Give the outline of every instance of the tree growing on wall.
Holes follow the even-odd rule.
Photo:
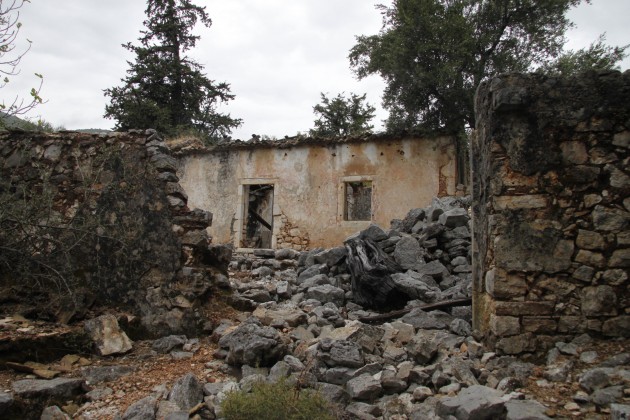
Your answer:
[[[421,126],[432,129],[444,128],[461,133],[467,128],[475,128],[473,101],[475,90],[481,81],[493,75],[510,71],[528,71],[549,62],[561,55],[566,30],[573,25],[565,15],[570,8],[579,4],[583,0],[394,0],[391,6],[378,5],[383,17],[383,25],[379,35],[359,36],[349,55],[350,65],[359,79],[375,73],[384,78],[386,86],[383,96],[383,106],[390,111],[385,127],[389,131],[405,130]],[[616,49],[614,54],[604,54],[608,59],[606,66],[614,65],[621,55]],[[603,64],[595,59],[594,65]]]
[[[148,0],[146,11],[147,18],[139,45],[123,44],[123,47],[135,54],[135,62],[129,62],[128,76],[122,79],[123,85],[105,90],[105,95],[112,99],[105,109],[105,117],[116,119],[116,129],[154,128],[168,135],[172,135],[192,129],[210,138],[218,138],[229,135],[242,121],[217,111],[217,106],[235,98],[230,92],[230,85],[224,82],[218,83],[207,78],[203,73],[203,66],[185,55],[186,51],[194,47],[199,38],[191,33],[195,25],[199,21],[208,28],[212,23],[204,7],[196,6],[189,0]]]
[[[361,95],[351,94],[347,97],[342,93],[331,99],[327,97],[324,93],[321,93],[321,103],[314,106],[313,110],[317,118],[314,122],[314,129],[310,129],[310,135],[323,137],[342,136],[352,135],[372,130],[374,127],[368,123],[375,117],[375,108],[366,101],[366,94]]]
[[[4,2],[0,1],[0,89],[4,88],[11,80],[15,76],[19,74],[19,65],[22,59],[28,52],[31,46],[31,42],[29,39],[27,48],[21,50],[17,48],[16,42],[22,25],[19,20],[19,16],[20,10],[28,0],[15,0]],[[31,88],[28,99],[22,98],[18,96],[6,103],[3,98],[0,102],[0,128],[4,128],[7,121],[11,121],[13,117],[24,114],[31,110],[43,102],[40,92],[43,81],[42,75],[36,73],[35,76],[39,79],[37,87]]]

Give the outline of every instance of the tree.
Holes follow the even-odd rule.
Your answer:
[[[140,45],[123,44],[124,48],[136,54],[135,63],[129,62],[128,76],[122,80],[124,86],[105,89],[105,95],[111,97],[111,103],[105,107],[105,117],[116,119],[116,129],[154,128],[168,135],[173,135],[186,130],[195,130],[211,138],[216,138],[229,135],[232,129],[238,127],[243,121],[217,112],[217,106],[234,99],[228,83],[216,83],[202,74],[203,66],[183,54],[194,47],[199,37],[191,33],[197,21],[208,27],[212,24],[204,7],[195,6],[190,0],[148,0],[146,11],[145,30],[141,32]]]
[[[5,87],[10,82],[10,78],[19,74],[18,67],[22,59],[31,47],[31,41],[27,40],[29,45],[22,51],[16,50],[16,42],[22,25],[19,19],[20,10],[28,0],[13,0],[0,3],[0,89]],[[0,128],[5,128],[5,122],[15,116],[24,114],[31,110],[43,102],[40,93],[43,82],[43,78],[41,74],[34,73],[39,80],[38,86],[30,90],[30,97],[28,100],[16,96],[9,104],[4,101],[0,102]]]
[[[565,42],[564,33],[573,25],[566,17],[567,11],[582,0],[394,0],[391,7],[379,5],[383,18],[383,25],[379,34],[371,36],[358,36],[356,45],[351,49],[349,56],[351,66],[360,79],[372,74],[378,74],[385,79],[386,87],[383,97],[383,104],[390,114],[385,126],[388,131],[406,130],[420,126],[432,129],[444,128],[462,134],[466,128],[475,128],[473,101],[475,90],[481,81],[502,72],[531,70],[546,63],[560,55]],[[613,61],[620,56],[615,54],[607,56]]]
[[[605,34],[603,34],[587,48],[583,48],[576,51],[572,50],[566,51],[556,59],[541,66],[537,71],[552,75],[567,76],[584,72],[590,70],[618,70],[617,63],[623,60],[627,55],[625,51],[630,45],[612,47],[605,45]]]
[[[375,108],[368,103],[363,103],[366,99],[366,94],[361,95],[351,94],[347,99],[342,93],[331,99],[321,92],[321,103],[313,107],[313,111],[318,117],[314,122],[315,128],[310,131],[310,135],[323,137],[342,136],[352,135],[372,130],[374,126],[368,123],[374,118]]]

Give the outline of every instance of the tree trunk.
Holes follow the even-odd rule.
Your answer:
[[[393,273],[401,272],[401,268],[383,251],[371,240],[367,238],[363,239],[358,236],[345,240],[345,246],[348,251],[347,261],[352,277],[352,289],[354,301],[364,307],[382,310],[398,309],[403,307],[410,298],[409,296],[397,289],[391,277]]]

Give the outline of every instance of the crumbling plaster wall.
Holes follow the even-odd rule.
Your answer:
[[[628,279],[630,264],[630,71],[593,73],[565,79],[535,75],[504,74],[479,86],[476,99],[477,132],[472,145],[474,246],[473,255],[474,325],[488,334],[488,341],[501,353],[515,354],[547,348],[556,342],[584,332],[613,337],[630,335],[630,295]]]
[[[402,217],[409,209],[428,205],[434,196],[454,195],[456,177],[454,140],[443,135],[430,138],[389,138],[376,136],[366,139],[347,139],[311,141],[232,142],[218,147],[207,153],[185,156],[180,159],[179,180],[188,193],[190,205],[213,211],[214,220],[210,233],[215,243],[233,242],[239,248],[239,231],[242,224],[242,184],[261,183],[274,184],[274,228],[273,247],[291,247],[297,249],[338,246],[347,236],[368,226],[372,222],[387,227],[392,219]],[[343,191],[345,181],[367,180],[372,182],[372,221],[366,221],[343,221],[344,198]],[[288,241],[283,233],[283,220],[291,224],[291,231],[303,234],[302,242],[294,237]]]

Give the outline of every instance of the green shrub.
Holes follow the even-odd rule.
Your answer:
[[[322,395],[312,390],[299,390],[283,381],[275,383],[260,382],[253,385],[252,392],[237,391],[229,393],[221,405],[222,415],[226,420],[249,420],[254,419],[277,420],[310,420],[314,419],[321,420],[334,420],[333,409]]]

